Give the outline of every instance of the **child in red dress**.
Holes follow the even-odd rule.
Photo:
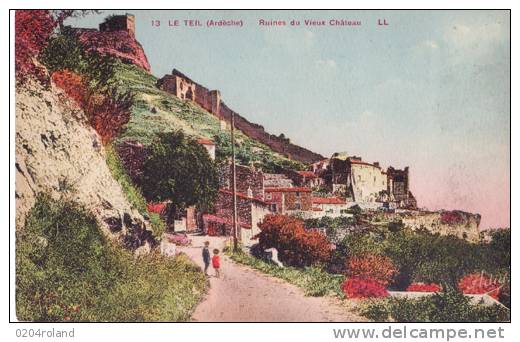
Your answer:
[[[218,249],[214,249],[213,251],[214,255],[212,258],[212,265],[215,270],[215,275],[218,279],[220,276],[220,260],[219,251]]]

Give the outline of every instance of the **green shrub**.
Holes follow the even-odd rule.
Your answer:
[[[25,226],[16,231],[16,310],[18,319],[24,321],[176,321],[189,319],[191,311],[201,298],[207,286],[207,282],[200,269],[184,257],[166,258],[153,254],[136,258],[130,253],[105,240],[101,233],[94,217],[80,206],[66,200],[55,201],[46,195],[39,195],[35,205],[28,214]]]
[[[306,296],[313,296],[336,295],[342,298],[345,297],[341,290],[341,285],[345,278],[343,275],[336,275],[330,274],[318,267],[307,267],[303,268],[287,267],[282,268],[272,263],[266,262],[240,251],[240,252],[228,253],[235,262],[249,266],[269,275],[286,280],[286,281],[303,289]]]
[[[506,322],[510,320],[510,311],[506,308],[499,305],[487,306],[470,303],[469,298],[459,292],[453,291],[448,291],[417,299],[397,298],[390,297],[385,299],[366,302],[360,309],[360,314],[374,321],[384,321],[393,320],[399,322]]]
[[[347,235],[338,247],[345,251],[350,257],[368,253],[390,257],[399,269],[399,274],[392,285],[395,289],[404,290],[411,282],[440,283],[447,287],[455,288],[460,278],[466,274],[483,271],[490,275],[499,276],[507,273],[509,268],[510,256],[504,249],[509,250],[506,232],[493,244],[480,243],[476,244],[453,236],[445,236],[423,232],[415,232],[407,230],[402,230],[395,232],[360,232]]]

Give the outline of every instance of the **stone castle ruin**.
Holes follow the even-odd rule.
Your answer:
[[[135,38],[135,16],[131,14],[127,14],[123,15],[116,15],[106,18],[104,22],[99,25],[99,32],[105,32],[126,31],[133,37]]]
[[[220,91],[216,90],[211,90],[195,82],[175,68],[170,75],[166,75],[157,82],[158,87],[178,97],[178,98],[196,103],[204,109],[218,117],[221,121],[230,122],[232,115],[234,115],[235,127],[248,136],[270,147],[271,149],[292,159],[306,163],[312,163],[324,159],[324,157],[307,149],[291,143],[290,140],[282,136],[277,136],[266,132],[263,126],[250,122],[246,119],[228,107],[221,99]]]
[[[413,209],[417,208],[417,203],[413,195],[409,189],[409,167],[400,170],[390,167],[386,170],[382,169],[378,162],[370,163],[363,161],[360,157],[335,154],[330,161],[330,174],[329,189],[334,193],[342,196],[353,202],[366,203],[383,203],[388,209],[402,208]]]

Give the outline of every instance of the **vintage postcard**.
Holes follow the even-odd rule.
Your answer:
[[[15,157],[13,168],[16,226],[10,228],[15,239],[15,320],[18,322],[511,322],[510,100],[511,45],[510,10],[15,10],[12,16],[14,33]],[[481,326],[468,334],[478,338]],[[351,333],[337,330],[336,339]]]

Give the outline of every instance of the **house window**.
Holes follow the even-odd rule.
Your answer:
[[[300,192],[296,192],[296,197],[300,197]]]
[[[295,206],[295,210],[301,210],[301,204],[300,203],[296,203]]]

